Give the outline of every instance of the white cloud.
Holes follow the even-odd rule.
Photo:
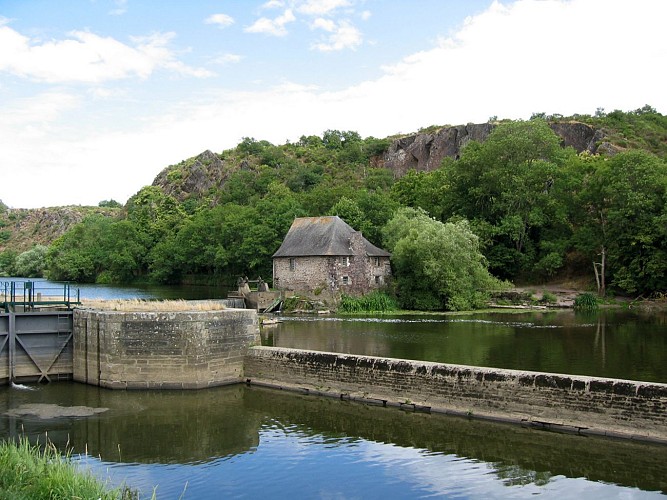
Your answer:
[[[596,108],[632,110],[648,104],[667,114],[667,95],[664,91],[665,70],[661,62],[667,60],[667,43],[662,25],[667,17],[667,1],[636,0],[632,3],[612,0],[522,0],[512,3],[496,3],[479,15],[471,17],[459,30],[433,46],[384,68],[383,76],[329,93],[295,80],[256,92],[233,92],[215,89],[191,102],[185,99],[153,116],[142,114],[143,121],[119,124],[115,133],[87,128],[73,131],[73,124],[55,126],[62,117],[74,113],[82,103],[73,95],[56,91],[0,109],[0,150],[4,152],[0,171],[16,188],[2,190],[0,198],[11,207],[97,202],[110,197],[122,202],[150,182],[164,167],[208,149],[219,151],[235,146],[245,135],[279,144],[329,129],[356,130],[363,136],[384,137],[398,133],[408,133],[433,124],[483,122],[490,116],[527,119],[534,112],[559,113],[594,113]],[[17,32],[4,33],[0,25],[0,70],[8,71],[5,47],[30,45]],[[162,63],[170,54],[152,54],[133,46],[126,50]],[[24,194],[17,188],[30,185],[31,192]],[[149,39],[136,43],[151,45]]]
[[[34,131],[47,128],[50,124],[61,118],[62,114],[75,108],[80,105],[81,99],[76,95],[65,92],[54,91],[35,95],[35,96],[18,99],[9,106],[0,107],[1,125],[0,129],[5,137],[15,134],[13,131],[23,127],[27,127]],[[47,133],[42,134],[45,138]]]
[[[228,27],[234,23],[234,19],[230,16],[222,13],[217,13],[219,14],[214,14],[208,17],[204,22],[207,24],[213,24],[217,25],[222,28]]]
[[[329,19],[321,18],[316,18],[311,24],[311,29],[322,29],[328,32],[333,32],[336,28],[336,24],[333,20]]]
[[[297,11],[306,15],[317,16],[327,15],[336,10],[343,7],[348,7],[351,5],[349,0],[307,0],[297,7]]]
[[[285,2],[281,0],[270,0],[262,5],[260,9],[267,9],[265,10],[281,8],[285,7]]]
[[[284,92],[287,93],[297,93],[311,91],[317,91],[319,86],[313,85],[305,85],[296,83],[294,82],[286,81],[278,85],[273,88],[273,92],[280,94]]]
[[[360,14],[361,19],[365,21],[369,19],[372,15],[370,11],[366,10]]]
[[[109,11],[109,14],[115,16],[119,16],[125,14],[127,11],[127,0],[115,0],[116,8]]]
[[[4,71],[19,76],[50,83],[78,82],[87,83],[98,83],[132,77],[148,78],[158,67],[190,76],[202,77],[210,75],[206,70],[189,67],[176,59],[172,52],[167,46],[174,34],[168,33],[159,33],[146,37],[131,38],[137,46],[132,47],[110,37],[104,37],[85,31],[72,31],[66,39],[41,42],[30,39],[5,25],[0,25],[0,46],[4,47],[0,54],[0,72]]]
[[[314,25],[315,27],[323,29],[331,34],[324,41],[314,44],[313,48],[323,52],[338,51],[346,49],[354,49],[362,44],[363,40],[361,32],[348,21],[341,21],[337,24],[324,19],[318,19]]]
[[[273,19],[262,17],[250,26],[245,28],[244,31],[250,33],[258,33],[267,34],[275,36],[285,36],[288,32],[284,26],[296,20],[296,19],[291,9],[287,9],[283,14]]]
[[[214,64],[224,65],[236,63],[240,62],[242,60],[242,56],[237,54],[227,53],[228,54],[223,54],[213,59]]]

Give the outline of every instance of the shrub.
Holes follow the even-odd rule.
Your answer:
[[[547,291],[544,291],[542,295],[541,302],[547,304],[555,303],[557,302],[557,298],[555,294]]]
[[[579,294],[575,299],[574,304],[574,309],[579,310],[585,310],[589,311],[598,309],[599,306],[597,297],[594,294],[587,292]]]

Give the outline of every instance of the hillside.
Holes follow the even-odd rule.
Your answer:
[[[153,185],[179,201],[198,205],[202,203],[212,206],[225,199],[220,194],[229,179],[233,177],[254,177],[267,168],[282,170],[282,180],[294,191],[317,184],[324,175],[332,178],[341,177],[348,181],[350,176],[359,178],[359,184],[364,185],[360,177],[372,175],[381,183],[384,170],[394,179],[401,177],[411,170],[431,172],[440,166],[444,158],[458,158],[463,148],[472,141],[484,141],[495,127],[506,119],[490,123],[449,126],[431,126],[416,133],[382,139],[368,138],[363,140],[352,132],[325,131],[322,138],[314,136],[302,137],[298,143],[277,146],[265,141],[245,138],[236,148],[219,153],[209,151],[167,167],[156,175]],[[605,114],[601,109],[595,116],[577,115],[569,117],[536,115],[548,121],[552,130],[560,137],[563,146],[571,146],[578,152],[585,151],[607,155],[629,149],[645,149],[662,158],[667,158],[667,118],[648,106],[632,112],[615,111]],[[34,209],[7,209],[0,200],[0,252],[7,250],[22,252],[37,244],[48,245],[87,215],[95,213],[111,217],[121,217],[121,210],[114,208],[71,206]],[[336,172],[345,161],[368,165],[363,173],[355,171]],[[343,154],[336,146],[355,141],[361,145],[355,155]],[[340,161],[332,161],[332,157],[340,157]]]
[[[483,142],[497,125],[509,120],[501,120],[489,123],[452,126],[431,126],[416,133],[383,139],[348,137],[355,132],[325,131],[321,140],[316,136],[302,137],[298,143],[277,146],[265,141],[246,138],[234,149],[217,154],[207,150],[197,156],[167,167],[156,176],[153,185],[182,202],[194,199],[207,199],[213,206],[220,200],[219,192],[234,173],[242,171],[258,175],[263,167],[286,169],[285,181],[296,170],[308,168],[317,162],[316,176],[323,174],[336,178],[341,172],[332,171],[328,167],[340,168],[340,163],[316,153],[319,146],[331,156],[336,156],[340,148],[355,141],[359,148],[356,154],[343,155],[342,161],[363,162],[371,169],[385,169],[397,180],[411,170],[430,172],[439,168],[445,158],[458,159],[464,147],[472,141]],[[560,139],[562,147],[572,147],[576,151],[611,156],[621,151],[636,149],[646,150],[662,158],[667,158],[667,117],[656,112],[649,105],[633,112],[616,111],[606,114],[600,110],[595,116],[579,115],[568,117],[538,114],[535,118],[547,119],[550,127]],[[348,174],[360,178],[359,172],[346,172],[344,179],[349,180]]]
[[[18,254],[38,243],[47,245],[63,234],[58,246],[51,246],[49,257],[38,262],[51,279],[112,283],[144,280],[165,283],[180,283],[203,279],[212,282],[234,282],[238,276],[271,276],[271,259],[295,217],[337,214],[378,247],[388,244],[383,229],[401,208],[422,210],[440,224],[468,223],[493,276],[521,283],[585,276],[590,283],[602,252],[606,255],[605,274],[610,284],[629,294],[652,293],[667,289],[667,235],[663,221],[667,219],[667,118],[648,106],[634,111],[569,117],[536,115],[528,121],[494,120],[484,124],[432,126],[412,134],[384,138],[362,137],[356,132],[331,130],[281,145],[246,137],[236,147],[217,154],[209,150],[159,171],[152,185],[143,187],[121,208],[72,207],[32,210],[11,210],[0,204],[0,264],[10,271],[29,257]],[[408,289],[409,282],[397,280],[398,288]],[[85,218],[94,213],[105,217]]]
[[[72,206],[31,209],[9,209],[0,204],[0,252],[10,250],[19,253],[27,250],[36,245],[48,245],[75,225],[83,220],[87,215],[98,214],[116,218],[120,212],[120,208],[111,208]]]

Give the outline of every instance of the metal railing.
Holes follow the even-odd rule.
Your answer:
[[[72,305],[80,304],[80,293],[78,289],[72,289],[70,283],[60,283],[33,281],[0,281],[0,310],[7,312],[16,312],[17,310],[28,311],[38,308],[49,307],[65,307],[69,310]]]

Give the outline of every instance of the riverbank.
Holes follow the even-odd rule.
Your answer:
[[[18,443],[11,441],[0,442],[0,498],[41,498],[70,500],[74,498],[92,498],[108,500],[129,500],[138,498],[138,493],[125,486],[117,488],[110,489],[89,471],[80,470],[68,455],[62,456],[53,444],[48,443],[43,448],[30,444],[27,438],[21,438]]]

